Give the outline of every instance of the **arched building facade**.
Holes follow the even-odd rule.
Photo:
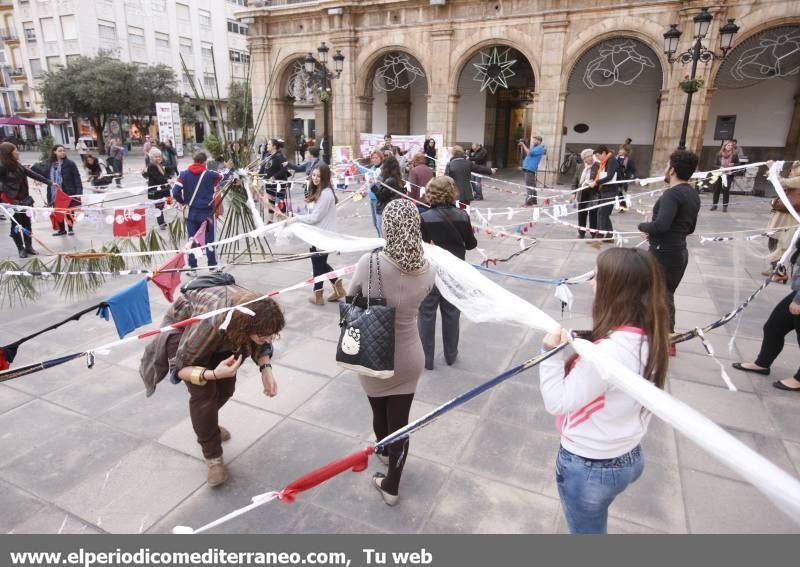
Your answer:
[[[516,140],[541,134],[548,149],[549,169],[554,170],[565,150],[605,144],[616,147],[631,137],[641,173],[661,171],[669,153],[678,145],[687,97],[678,86],[690,70],[679,63],[670,64],[663,52],[663,34],[673,22],[684,32],[677,51],[686,51],[691,45],[692,20],[704,2],[647,0],[633,4],[614,0],[555,2],[547,0],[448,0],[434,5],[428,0],[379,0],[367,3],[350,0],[313,0],[298,3],[281,0],[243,10],[238,16],[252,18],[250,41],[254,104],[257,108],[265,98],[265,116],[257,136],[288,136],[298,103],[286,94],[290,66],[324,41],[345,56],[342,75],[332,82],[330,122],[334,144],[358,146],[359,132],[442,135],[446,145],[483,143],[494,165],[508,168],[520,164]],[[705,46],[718,49],[720,26],[733,17],[741,29],[727,58],[699,65],[697,75],[706,85],[693,98],[686,146],[710,160],[721,142],[714,137],[717,122],[735,116],[734,138],[757,159],[764,156],[800,159],[800,10],[793,0],[768,0],[745,3],[722,1],[709,10],[714,18]],[[321,135],[321,105],[308,102],[314,110],[317,136]]]

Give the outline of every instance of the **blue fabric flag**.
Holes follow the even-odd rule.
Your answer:
[[[114,323],[120,339],[137,328],[152,323],[150,308],[149,297],[146,278],[135,284],[119,292],[105,301],[105,305],[98,310],[97,315],[109,320],[109,314],[113,315]]]

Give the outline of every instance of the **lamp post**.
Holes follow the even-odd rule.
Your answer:
[[[334,63],[334,69],[332,73],[327,67],[329,48],[323,41],[317,49],[318,56],[317,60],[309,51],[304,61],[304,68],[310,79],[317,82],[318,97],[323,104],[323,159],[326,164],[330,164],[332,151],[332,139],[329,126],[329,109],[331,90],[330,82],[334,78],[340,78],[345,57],[339,49],[332,58]]]
[[[671,24],[669,30],[663,34],[664,40],[664,51],[671,65],[677,61],[684,65],[692,63],[690,78],[686,89],[687,97],[680,139],[678,149],[685,149],[692,98],[694,93],[698,88],[695,82],[698,62],[708,63],[716,59],[723,59],[731,48],[740,28],[734,23],[734,19],[728,19],[727,23],[720,28],[720,55],[705,48],[702,42],[709,30],[713,17],[708,11],[708,8],[704,7],[699,14],[693,18],[694,26],[693,30],[695,43],[692,48],[676,56],[675,55],[682,32],[677,29],[678,24]]]

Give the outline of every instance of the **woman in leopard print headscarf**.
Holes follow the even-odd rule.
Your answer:
[[[379,440],[407,424],[416,387],[424,366],[424,355],[417,325],[417,317],[420,304],[432,288],[434,281],[434,271],[423,255],[419,213],[413,203],[405,199],[395,199],[385,206],[382,217],[383,231],[386,241],[385,249],[377,257],[377,265],[373,262],[372,293],[386,298],[386,304],[395,307],[395,343],[394,376],[385,380],[359,375],[360,383],[368,397],[372,409],[374,435]],[[372,482],[388,505],[397,504],[400,479],[408,451],[408,439],[388,446],[388,458],[378,456],[388,467],[387,474],[377,473]],[[348,295],[355,295],[360,291],[366,295],[370,278],[370,253],[363,256],[358,263]]]

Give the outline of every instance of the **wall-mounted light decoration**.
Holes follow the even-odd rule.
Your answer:
[[[757,45],[744,50],[739,57],[735,58],[730,70],[731,75],[736,81],[761,80],[775,78],[782,78],[800,74],[800,29],[796,28],[769,30],[759,37]]]
[[[412,62],[409,55],[401,53],[386,55],[381,66],[376,71],[373,83],[374,87],[378,90],[388,92],[400,89],[407,89],[420,77],[424,77],[425,75],[423,70]]]
[[[294,61],[287,85],[287,95],[292,98],[295,102],[313,104],[314,102],[314,86],[310,75],[306,71],[302,60]]]
[[[478,70],[473,80],[481,83],[480,91],[482,92],[488,88],[493,95],[498,88],[508,89],[508,79],[513,77],[516,73],[510,69],[516,63],[517,59],[509,59],[511,49],[507,48],[501,52],[496,46],[489,52],[480,51],[481,62],[472,64]]]
[[[655,64],[651,58],[637,51],[637,42],[630,40],[600,44],[598,56],[587,63],[583,76],[583,84],[590,89],[608,87],[616,84],[620,84],[628,86],[632,84],[649,68],[655,68]]]

